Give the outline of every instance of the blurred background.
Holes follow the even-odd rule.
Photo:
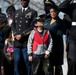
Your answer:
[[[16,9],[19,9],[21,7],[20,0],[0,0],[0,8],[2,8],[2,12],[5,13],[6,13],[6,8],[11,5],[14,5]],[[29,6],[33,9],[34,9],[38,12],[38,16],[39,15],[46,13],[44,11],[44,5],[43,1],[45,0],[30,0]],[[65,0],[52,0],[58,5],[63,1]]]
[[[15,6],[16,10],[21,8],[20,0],[0,0],[0,8],[2,8],[2,12],[6,14],[6,10],[8,6],[13,5]],[[29,7],[37,11],[39,16],[40,15],[41,15],[45,13],[44,8],[44,2],[43,1],[45,0],[30,0]],[[64,75],[67,75],[67,69],[68,71],[67,65],[66,52],[66,46],[65,39],[66,41],[66,36],[63,37],[64,43],[64,65],[62,66],[63,68]],[[58,5],[65,0],[53,0],[56,4],[57,5]],[[59,15],[59,16],[62,20],[63,18],[64,13],[60,12]]]

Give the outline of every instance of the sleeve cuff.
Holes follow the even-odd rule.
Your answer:
[[[46,52],[45,50],[45,54],[48,55],[51,53],[47,50]]]

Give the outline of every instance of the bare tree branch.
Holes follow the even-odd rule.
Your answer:
[[[18,1],[19,3],[19,0],[3,0],[6,2],[10,5],[16,5]]]
[[[3,0],[5,1],[9,4],[11,4],[11,2],[7,0]]]
[[[38,5],[37,5],[37,3],[31,2],[29,3],[33,5],[38,8],[40,9],[38,10],[44,10],[44,8],[43,7],[39,7],[41,6],[42,6],[42,4],[38,2],[38,3]],[[40,6],[39,5],[38,7],[39,4]]]
[[[14,5],[18,3],[17,2],[20,0],[17,0],[14,4]]]
[[[62,2],[60,0],[56,0],[56,4],[58,4]]]

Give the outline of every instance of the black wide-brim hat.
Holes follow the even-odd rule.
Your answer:
[[[55,5],[55,3],[51,0],[44,0],[44,5],[47,6]]]
[[[44,22],[45,20],[45,18],[42,18],[38,16],[38,17],[35,18],[33,22],[34,24],[38,22]]]

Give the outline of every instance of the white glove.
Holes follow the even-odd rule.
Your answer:
[[[45,54],[48,55],[51,53],[49,51],[45,51]]]

